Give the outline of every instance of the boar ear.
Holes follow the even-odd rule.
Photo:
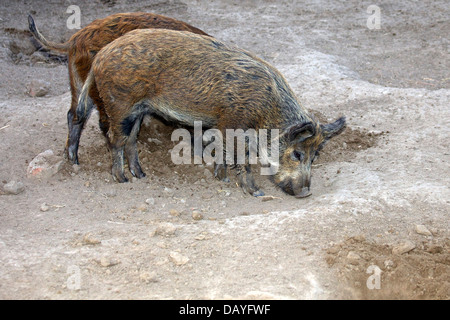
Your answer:
[[[346,127],[346,121],[345,117],[341,117],[334,122],[333,123],[322,125],[321,123],[320,127],[322,131],[322,134],[325,140],[327,140],[343,132],[343,131]]]
[[[304,123],[299,123],[293,125],[287,129],[287,136],[289,140],[289,141],[302,142],[311,137],[315,135],[316,132],[314,124],[311,122],[302,122]]]

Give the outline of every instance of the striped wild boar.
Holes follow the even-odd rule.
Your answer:
[[[157,29],[168,29],[192,32],[203,35],[207,35],[205,32],[186,23],[175,19],[160,15],[149,13],[138,12],[136,13],[120,13],[109,16],[103,19],[96,20],[77,32],[66,43],[57,43],[46,40],[36,27],[34,20],[30,14],[28,17],[29,25],[29,29],[36,39],[46,48],[55,51],[68,55],[68,63],[70,87],[72,97],[70,109],[67,114],[68,128],[68,136],[65,148],[65,154],[72,163],[78,164],[78,148],[81,135],[87,116],[82,119],[76,119],[76,109],[80,92],[91,66],[93,60],[97,52],[103,47],[131,30],[152,28]],[[98,93],[94,87],[90,93],[99,111],[99,122],[102,132],[106,135],[109,125],[103,107],[102,100],[98,98]]]
[[[107,45],[96,56],[80,96],[76,117],[81,120],[92,110],[93,102],[88,93],[95,86],[103,102],[110,125],[107,135],[112,153],[112,175],[117,182],[127,182],[124,170],[124,162],[126,157],[131,174],[139,178],[146,176],[139,165],[136,140],[144,114],[149,114],[186,127],[192,127],[195,121],[201,121],[205,127],[218,129],[225,135],[227,129],[279,129],[279,155],[278,170],[271,177],[272,181],[287,193],[300,198],[310,195],[311,164],[328,139],[342,132],[346,125],[344,116],[330,124],[319,124],[300,103],[282,75],[273,67],[251,53],[212,38],[185,32],[166,30],[135,30]],[[238,182],[244,190],[255,196],[264,195],[255,184],[249,164],[236,166]]]

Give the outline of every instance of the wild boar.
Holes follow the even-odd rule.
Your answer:
[[[217,129],[225,135],[227,129],[279,129],[279,168],[271,177],[272,181],[287,193],[300,198],[310,196],[311,174],[311,165],[320,150],[329,139],[342,132],[346,125],[344,116],[329,124],[321,124],[312,117],[299,101],[283,76],[275,68],[251,53],[213,38],[180,31],[148,29],[132,31],[104,47],[96,56],[81,93],[77,109],[77,118],[83,121],[93,107],[89,92],[96,86],[110,124],[107,134],[113,161],[112,176],[119,182],[127,182],[124,170],[125,156],[131,173],[138,178],[145,176],[139,164],[136,141],[144,115],[149,114],[186,127],[192,127],[195,121],[201,121],[204,127]],[[236,164],[236,170],[239,183],[244,190],[256,196],[264,194],[254,182],[249,164]]]
[[[160,29],[167,29],[187,31],[203,35],[207,35],[205,32],[184,22],[168,17],[151,13],[135,12],[137,13],[120,13],[109,16],[105,18],[96,20],[77,32],[66,43],[57,43],[49,41],[39,32],[31,15],[28,16],[29,25],[29,29],[36,39],[45,47],[51,50],[63,53],[68,55],[68,64],[70,84],[70,88],[72,97],[70,109],[67,114],[68,128],[68,136],[65,149],[65,154],[72,163],[78,164],[78,149],[81,135],[85,122],[89,118],[76,119],[76,109],[80,92],[91,66],[93,60],[97,52],[106,45],[119,37],[132,30],[149,28]],[[99,122],[101,130],[105,135],[108,130],[109,125],[103,107],[102,100],[98,98],[98,93],[94,87],[90,93],[99,111]]]

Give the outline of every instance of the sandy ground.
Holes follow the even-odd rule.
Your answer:
[[[449,8],[447,1],[346,1],[342,3],[321,0],[310,2],[288,1],[137,1],[0,1],[0,240],[0,299],[398,299],[450,299],[449,181],[450,101]],[[67,67],[63,58],[36,51],[27,34],[27,14],[32,13],[42,34],[55,41],[66,41],[76,30],[67,29],[67,6],[77,3],[81,10],[81,25],[116,12],[147,11],[167,15],[189,22],[220,39],[254,52],[281,71],[305,106],[322,121],[329,121],[341,115],[347,115],[348,127],[344,133],[326,146],[313,170],[313,196],[298,200],[275,188],[265,176],[256,178],[270,200],[245,195],[234,181],[226,183],[213,179],[211,166],[199,165],[175,166],[170,160],[172,128],[150,119],[146,120],[139,137],[140,158],[147,178],[125,184],[114,183],[110,174],[111,159],[94,114],[87,125],[81,140],[79,167],[70,166],[62,156],[67,132],[66,115],[70,101]],[[62,163],[59,171],[49,178],[38,180],[27,176],[28,165],[38,154],[50,148]],[[369,29],[367,7],[377,4],[381,14],[380,29]],[[30,97],[29,89],[44,86],[41,97]]]

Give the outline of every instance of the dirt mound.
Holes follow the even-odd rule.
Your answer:
[[[336,270],[343,283],[343,285],[355,299],[441,299],[448,300],[450,296],[450,282],[448,276],[450,272],[450,238],[436,241],[430,240],[425,240],[402,251],[397,251],[404,244],[388,245],[377,244],[367,241],[362,236],[349,238],[343,242],[332,246],[326,250],[326,260],[330,267]],[[379,276],[377,285],[377,276]]]

